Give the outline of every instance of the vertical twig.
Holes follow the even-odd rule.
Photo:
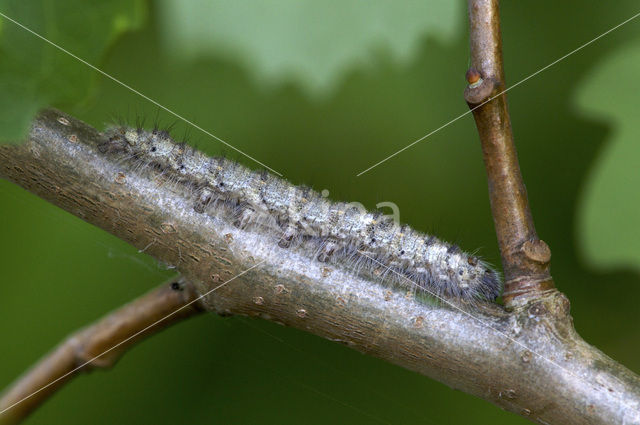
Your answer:
[[[484,160],[487,172],[490,200],[505,276],[504,299],[507,307],[523,302],[545,291],[555,288],[549,271],[550,251],[547,245],[537,236],[518,162],[507,104],[503,66],[498,0],[469,0],[471,68],[467,73],[469,85],[465,91],[465,98],[473,113],[481,140]]]
[[[9,387],[0,398],[0,424],[6,425],[19,423],[71,379],[79,374],[97,368],[108,368],[114,365],[128,349],[145,338],[185,319],[204,311],[201,305],[194,301],[198,296],[192,284],[180,278],[163,285],[122,307],[90,326],[71,335],[62,343]],[[186,305],[179,312],[175,311]]]

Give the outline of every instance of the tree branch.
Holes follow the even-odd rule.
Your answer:
[[[506,305],[524,304],[531,299],[555,288],[549,269],[551,253],[548,246],[537,236],[517,158],[506,98],[503,65],[498,0],[468,0],[470,25],[471,69],[466,73],[470,84],[465,91],[465,98],[472,109],[480,137],[488,179],[490,201],[500,250],[505,278],[505,288],[503,296]]]
[[[171,185],[162,185],[142,169],[117,162],[98,150],[105,137],[89,126],[59,111],[46,109],[35,121],[28,140],[20,146],[0,146],[0,176],[9,179],[85,220],[110,232],[167,264],[173,264],[193,283],[200,295],[229,282],[203,299],[206,308],[218,313],[257,316],[305,330],[426,375],[535,421],[560,424],[640,424],[640,378],[582,340],[574,331],[567,298],[556,291],[549,291],[527,305],[514,305],[510,312],[495,304],[481,303],[471,313],[444,305],[433,305],[358,276],[349,270],[311,260],[308,256],[280,247],[271,239],[227,224],[213,216],[195,211],[191,200]]]
[[[0,413],[6,409],[6,413],[0,415],[0,424],[15,424],[20,422],[65,384],[80,373],[88,372],[96,368],[110,368],[122,357],[127,350],[145,338],[174,324],[205,311],[197,301],[197,293],[193,285],[182,278],[172,280],[113,312],[92,325],[71,335],[55,349],[38,362],[35,366],[10,386],[0,397]]]

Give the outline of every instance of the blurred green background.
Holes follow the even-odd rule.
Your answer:
[[[211,1],[2,1],[1,11],[284,174],[291,182],[329,190],[333,199],[361,202],[371,209],[382,200],[398,204],[402,221],[479,252],[495,265],[499,263],[478,139],[469,115],[359,178],[356,174],[467,110],[462,94],[469,55],[465,2],[446,0]],[[421,376],[309,334],[257,320],[206,315],[170,329],[134,348],[113,370],[78,377],[28,419],[27,424],[199,423],[264,424],[523,424],[528,422],[478,399]],[[640,19],[633,21],[509,92],[510,109],[522,168],[538,231],[553,249],[552,271],[559,289],[569,296],[577,330],[585,339],[636,372],[640,372],[640,331],[637,306],[640,293],[640,172],[639,115]],[[0,387],[4,387],[69,333],[153,287],[172,274],[161,265],[108,234],[52,206],[6,181],[0,181],[0,265],[3,277],[0,286]],[[100,128],[120,117],[133,123],[139,118],[170,124],[175,118],[2,18],[0,22],[0,138],[17,139],[37,109],[52,104]],[[512,84],[637,13],[637,0],[602,2],[521,0],[502,3],[502,23],[507,84]],[[254,168],[256,164],[178,121],[173,135],[189,134],[189,141],[211,154],[225,153]]]

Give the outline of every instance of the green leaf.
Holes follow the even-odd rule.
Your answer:
[[[598,157],[583,191],[578,221],[579,225],[580,244],[589,264],[603,268],[625,267],[640,268],[640,144],[637,139],[640,132],[640,100],[639,94],[640,52],[637,39],[615,51],[597,66],[578,90],[577,104],[590,115],[610,123],[612,128],[608,142]]]
[[[92,85],[96,80],[96,72],[88,72],[87,66],[11,21],[0,16],[0,140],[13,141],[21,140],[28,130],[30,121],[38,109],[47,105],[72,106],[86,99]],[[8,17],[97,67],[108,46],[122,33],[141,26],[145,13],[145,3],[141,0],[134,1],[118,0],[109,1],[91,0],[68,0],[64,2],[22,0],[18,1],[6,0],[0,2],[0,11]]]
[[[259,81],[273,84],[291,80],[297,81],[312,94],[323,94],[330,90],[343,75],[354,66],[365,66],[381,53],[390,55],[395,61],[406,62],[413,57],[422,38],[428,35],[443,40],[451,40],[461,31],[463,3],[449,0],[426,1],[414,0],[399,3],[386,0],[275,0],[267,2],[217,1],[202,0],[186,2],[173,0],[160,0],[158,6],[165,47],[175,56],[226,55],[242,62]]]

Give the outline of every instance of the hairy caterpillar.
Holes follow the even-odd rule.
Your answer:
[[[119,126],[106,129],[104,141],[98,146],[103,153],[113,155],[138,167],[147,167],[161,179],[185,187],[192,193],[194,210],[199,213],[216,215],[247,231],[259,231],[273,236],[273,241],[281,247],[299,250],[317,261],[348,265],[360,273],[412,291],[471,302],[478,300],[495,300],[501,293],[501,283],[498,273],[477,257],[463,252],[456,246],[413,230],[408,225],[400,225],[380,213],[368,212],[352,204],[329,201],[311,188],[293,185],[265,171],[253,171],[224,157],[209,157],[184,143],[176,143],[166,131],[156,129],[152,131]]]

